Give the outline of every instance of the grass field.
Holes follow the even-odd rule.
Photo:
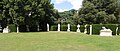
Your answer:
[[[19,34],[15,33],[3,34],[1,32],[0,37],[0,51],[120,51],[120,36],[104,37],[93,35],[88,35],[80,33],[72,32],[35,32],[33,33],[17,33]]]

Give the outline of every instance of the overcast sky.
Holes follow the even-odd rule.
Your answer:
[[[83,0],[51,0],[52,2],[53,3],[54,3],[55,10],[56,9],[60,12],[66,11],[72,9],[76,9],[77,10],[81,7],[82,3]]]

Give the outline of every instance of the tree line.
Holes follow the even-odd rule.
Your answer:
[[[59,12],[55,9],[54,8],[54,4],[51,3],[51,0],[0,0],[0,21],[3,27],[5,27],[10,24],[15,24],[17,26],[23,25],[27,25],[31,26],[40,25],[40,27],[44,30],[46,30],[46,25],[47,23],[51,25],[60,23],[63,24],[69,24],[67,23],[72,24],[109,24],[107,23],[111,24],[120,23],[120,0],[83,0],[82,7],[78,10],[72,9],[68,11],[63,12]]]
[[[115,23],[119,24],[120,22],[120,0],[83,0],[82,5],[82,7],[78,10],[73,10],[75,11],[71,13],[75,13],[76,14],[71,14],[70,15],[71,11],[71,10],[63,12],[61,13],[68,13],[63,15],[65,15],[68,16],[64,18],[67,18],[72,21],[69,22],[72,22],[74,24],[117,24]],[[59,14],[61,15],[61,18],[65,17],[62,15],[64,14]],[[64,22],[66,23],[69,21]]]
[[[52,19],[53,15],[55,18],[56,12],[54,8],[53,4],[51,4],[51,0],[0,0],[0,19],[2,23],[2,26],[5,27],[10,24],[15,24],[16,26],[25,25],[33,26],[36,25],[40,25],[44,30],[46,27],[46,25],[47,23],[52,24],[53,18]]]

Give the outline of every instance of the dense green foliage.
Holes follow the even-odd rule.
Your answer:
[[[76,32],[77,28],[77,25],[72,25],[70,29],[71,31]]]
[[[98,24],[94,24],[93,26],[92,24],[92,34],[94,34],[99,35],[100,33],[101,28],[102,30],[103,25]]]
[[[27,28],[26,25],[20,25],[19,27],[19,31],[22,32],[27,32]]]
[[[75,24],[76,22],[75,23],[73,17],[76,13],[78,11],[74,9],[70,9],[72,10],[61,12],[59,12],[59,13],[58,23],[65,24],[69,24],[67,23],[71,24]]]
[[[37,31],[37,27],[39,24],[40,28],[40,31],[46,31],[47,27],[46,26],[47,23],[51,25],[49,26],[54,25],[59,23],[62,24],[61,29],[62,31],[66,31],[67,29],[67,25],[63,25],[65,24],[69,24],[68,23],[72,25],[71,27],[71,31],[76,31],[77,27],[76,25],[79,24],[83,25],[88,24],[102,24],[111,23],[115,24],[116,23],[120,23],[120,4],[119,6],[120,2],[119,0],[106,0],[108,1],[104,0],[83,0],[82,6],[78,11],[74,9],[72,9],[68,11],[63,12],[59,12],[56,10],[54,8],[53,4],[51,4],[51,0],[1,0],[0,3],[0,22],[2,22],[2,26],[3,28],[10,24],[13,24],[17,26],[15,27],[19,26],[20,29],[19,30],[23,32],[27,30],[26,28],[26,24],[27,26],[28,24],[30,31]],[[57,26],[51,26],[56,28],[51,28],[51,30],[57,30]],[[81,32],[84,32],[84,26],[81,26],[80,30],[81,29],[82,29]],[[98,29],[100,28],[96,28],[94,29]]]
[[[42,30],[46,30],[46,25],[47,23],[52,24],[53,23],[52,20],[53,19],[52,16],[53,18],[56,14],[54,8],[52,3],[51,5],[51,0],[1,0],[0,3],[0,21],[1,19],[4,25],[14,24],[18,26],[23,25],[29,25],[31,28],[31,26],[40,25]]]
[[[61,31],[67,31],[68,28],[67,25],[61,25]]]
[[[52,31],[57,31],[57,25],[52,25],[50,29]]]
[[[16,32],[17,31],[16,26],[17,25],[11,24],[9,26],[10,32]]]
[[[56,23],[66,24],[70,23],[71,24],[84,24],[82,25],[89,24],[100,24],[103,23],[101,24],[111,23],[109,24],[113,23],[111,24],[120,23],[119,19],[120,21],[120,12],[119,14],[120,8],[120,2],[117,2],[120,0],[106,0],[108,1],[102,0],[83,0],[82,7],[78,10],[71,9],[71,10],[63,12],[59,12],[59,18],[57,20],[59,21]]]
[[[102,24],[109,23],[118,23],[119,15],[118,17],[119,13],[118,15],[119,10],[118,12],[117,0],[83,0],[83,1],[82,5],[83,3],[82,8],[79,9],[79,11],[78,16],[81,21],[79,21],[83,23],[86,24],[84,23],[90,24],[94,24],[92,23],[97,24],[104,23]]]

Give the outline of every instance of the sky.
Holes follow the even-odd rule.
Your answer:
[[[79,10],[77,9],[81,8],[82,2],[84,0],[51,0],[51,1],[54,5],[55,9],[56,9],[60,12],[68,11],[69,10],[74,9]]]

